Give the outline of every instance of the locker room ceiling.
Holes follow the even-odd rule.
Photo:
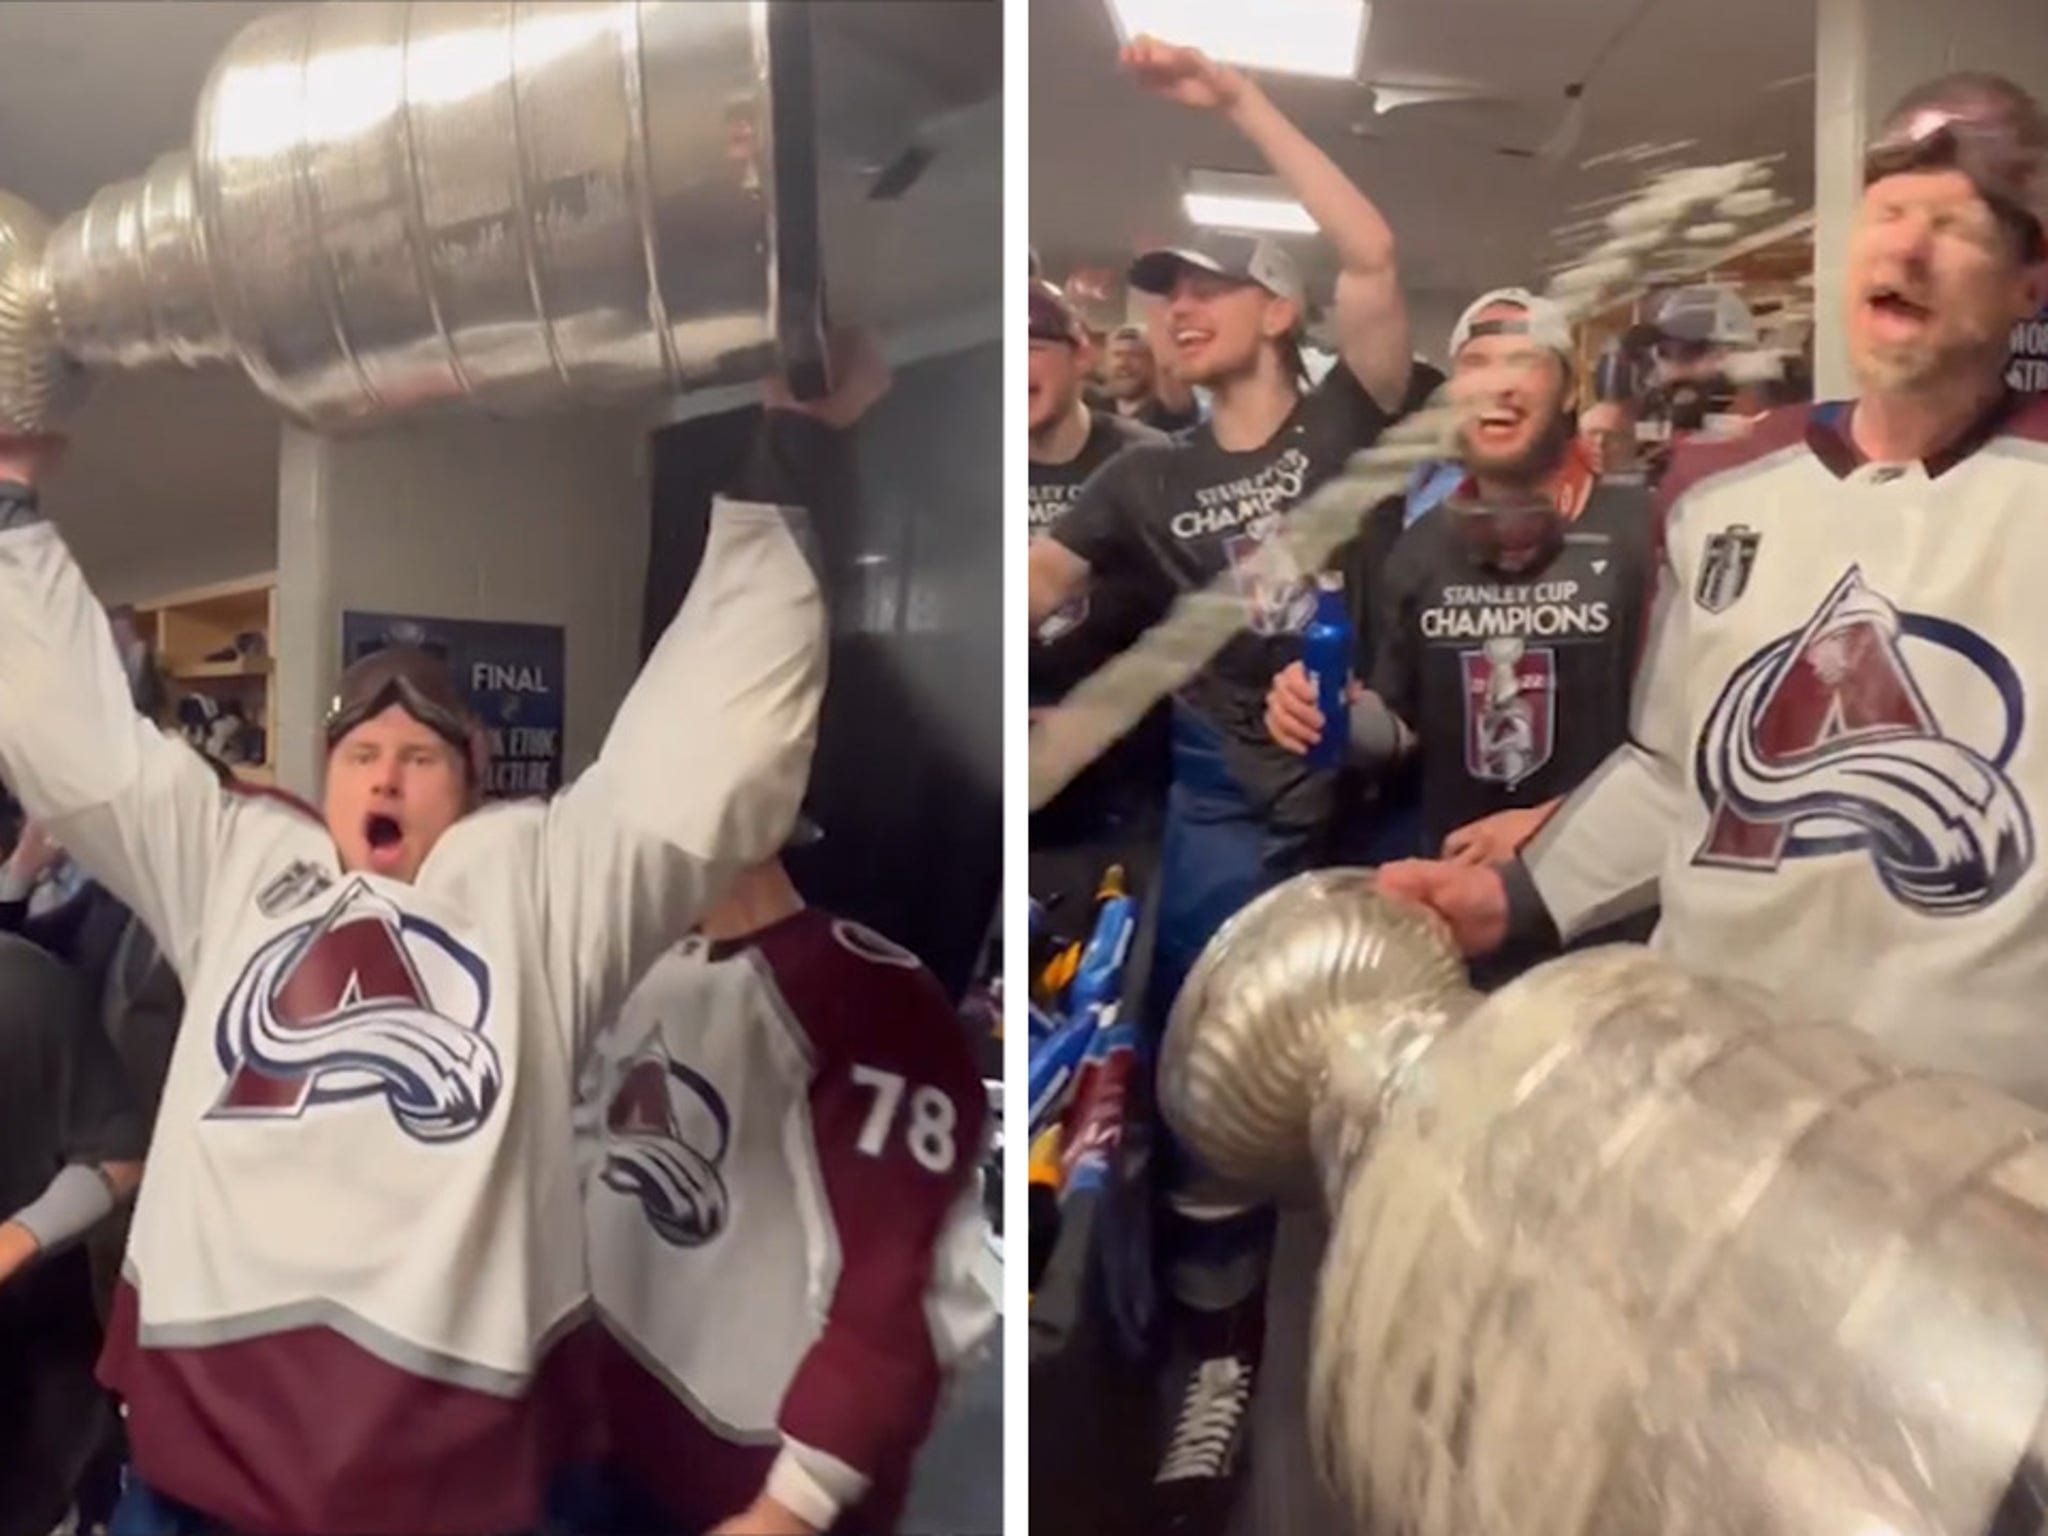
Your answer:
[[[1540,278],[1550,261],[1549,230],[1583,214],[1565,210],[1631,185],[1634,172],[1622,162],[1582,170],[1581,162],[1636,145],[1701,140],[1683,156],[1697,162],[1784,153],[1777,185],[1803,211],[1813,199],[1815,0],[1375,0],[1360,78],[1395,85],[1466,84],[1485,100],[1406,106],[1379,116],[1360,82],[1262,76],[1278,103],[1382,205],[1402,242],[1404,269],[1411,292],[1467,297],[1490,286]],[[1257,156],[1227,125],[1142,94],[1115,69],[1116,31],[1104,0],[1033,0],[1030,48],[1030,230],[1050,274],[1061,278],[1078,266],[1117,267],[1132,248],[1185,232],[1178,201],[1188,169],[1263,171]],[[1573,152],[1553,169],[1530,157],[1564,122],[1568,89],[1627,26],[1586,91],[1585,133]],[[1314,237],[1288,240],[1323,297],[1335,272],[1325,249]]]
[[[1000,228],[1000,14],[975,0],[865,0],[819,7],[814,48],[825,159],[821,174],[832,311],[893,334],[933,325],[950,334],[963,314],[981,310],[983,328],[992,327]],[[101,380],[73,429],[80,448],[50,498],[89,573],[124,598],[203,578],[216,550],[242,571],[274,563],[278,417],[239,376],[223,368],[196,380],[152,373]],[[55,217],[77,207],[105,182],[138,174],[162,151],[188,142],[193,109],[213,58],[243,24],[281,5],[269,0],[6,0],[0,4],[0,184]],[[928,167],[900,199],[876,203],[866,197],[874,176],[914,139],[933,152]]]

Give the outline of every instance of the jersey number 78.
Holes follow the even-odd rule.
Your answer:
[[[853,1084],[875,1094],[856,1144],[856,1151],[870,1157],[882,1157],[891,1137],[907,1091],[910,1105],[903,1138],[911,1155],[921,1167],[935,1174],[948,1173],[958,1157],[954,1134],[958,1112],[951,1098],[933,1085],[910,1086],[903,1075],[857,1064],[850,1069]]]

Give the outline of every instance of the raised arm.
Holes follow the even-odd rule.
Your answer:
[[[0,774],[32,818],[145,921],[181,975],[189,975],[205,902],[231,810],[217,779],[196,755],[137,714],[106,615],[55,529],[42,515],[37,487],[62,452],[54,439],[0,438]]]
[[[714,502],[705,554],[682,607],[657,644],[611,725],[597,762],[542,813],[538,878],[549,957],[564,1020],[579,1039],[614,1015],[643,972],[691,925],[736,871],[774,855],[788,835],[808,779],[826,670],[827,615],[811,562],[805,512],[844,470],[838,429],[848,426],[887,388],[887,371],[872,343],[863,342],[839,357],[840,386],[831,399],[806,408],[773,390],[753,452],[730,493]]]
[[[1408,390],[1412,363],[1410,327],[1399,276],[1394,233],[1382,214],[1334,161],[1285,116],[1252,78],[1199,52],[1140,37],[1125,48],[1122,61],[1151,91],[1186,105],[1222,112],[1257,149],[1277,176],[1301,202],[1340,257],[1335,312],[1342,360],[1374,401],[1390,415],[1400,410]]]

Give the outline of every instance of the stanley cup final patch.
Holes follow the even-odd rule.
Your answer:
[[[1735,525],[1709,536],[1706,541],[1699,575],[1695,590],[1695,602],[1710,613],[1720,613],[1731,607],[1746,590],[1758,553],[1761,535],[1745,525]]]

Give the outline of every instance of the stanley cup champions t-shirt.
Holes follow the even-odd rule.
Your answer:
[[[1459,536],[1456,510],[1439,505],[1402,534],[1386,564],[1371,687],[1417,735],[1425,838],[1432,853],[1450,831],[1498,811],[1535,806],[1576,787],[1625,739],[1633,673],[1641,644],[1653,575],[1654,520],[1649,493],[1640,483],[1597,482],[1557,552],[1539,568],[1510,577],[1479,564]]]
[[[1035,707],[1054,703],[1109,658],[1128,647],[1163,610],[1167,590],[1152,572],[1140,565],[1098,567],[1074,598],[1046,618],[1035,633],[1030,658],[1030,700]],[[1084,484],[1105,464],[1124,448],[1164,445],[1165,435],[1137,421],[1101,411],[1091,411],[1089,433],[1078,455],[1063,464],[1029,463],[1029,516],[1031,537],[1051,533],[1080,498]]]
[[[1265,700],[1273,675],[1300,655],[1300,635],[1315,611],[1314,571],[1275,571],[1261,551],[1291,511],[1338,471],[1350,454],[1370,445],[1392,420],[1341,365],[1301,399],[1274,435],[1260,447],[1236,452],[1220,446],[1208,421],[1169,446],[1134,450],[1117,457],[1089,486],[1052,535],[1096,569],[1137,562],[1156,572],[1177,592],[1201,590],[1222,576],[1246,605],[1250,621],[1181,692],[1180,701],[1220,732],[1229,769],[1252,804],[1276,823],[1293,825],[1316,819],[1327,802],[1314,786],[1326,778],[1269,739],[1264,724]],[[1411,377],[1408,408],[1425,399],[1441,377],[1420,363]]]
[[[1095,569],[1077,594],[1044,620],[1034,633],[1029,660],[1029,697],[1033,709],[1056,704],[1081,681],[1132,643],[1163,614],[1171,592],[1155,573],[1140,563],[1127,562]],[[1071,844],[1097,837],[1110,818],[1163,802],[1168,760],[1167,724],[1163,710],[1155,710],[1030,818],[1033,846]],[[1090,412],[1090,431],[1079,454],[1064,464],[1030,463],[1029,485],[1030,533],[1034,538],[1052,531],[1079,499],[1084,485],[1121,451],[1165,444],[1166,436],[1140,423],[1101,411]]]

